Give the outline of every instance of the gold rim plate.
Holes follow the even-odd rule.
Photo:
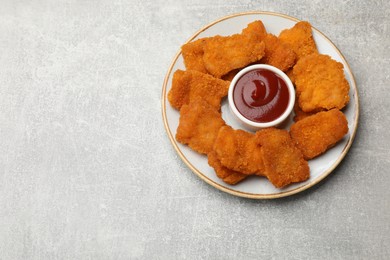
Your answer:
[[[350,102],[344,112],[348,120],[349,132],[337,145],[322,155],[314,159],[309,161],[311,173],[310,179],[304,182],[294,184],[282,189],[278,189],[274,187],[264,178],[249,178],[234,186],[226,184],[219,179],[215,174],[213,169],[208,165],[206,156],[198,154],[186,146],[179,143],[175,140],[175,136],[179,118],[179,112],[171,107],[167,99],[167,94],[171,88],[172,76],[177,69],[185,69],[180,50],[175,56],[169,68],[164,81],[162,91],[162,114],[165,128],[169,138],[174,148],[180,157],[194,173],[207,183],[220,190],[236,196],[255,199],[270,199],[288,196],[298,193],[307,189],[318,183],[331,173],[339,164],[346,155],[352,144],[357,130],[359,115],[359,106],[358,93],[355,80],[349,65],[343,55],[333,43],[322,33],[317,29],[313,27],[313,36],[316,42],[319,52],[330,56],[343,64],[346,77],[350,85]],[[268,32],[277,35],[284,29],[290,28],[296,23],[300,21],[299,19],[282,14],[270,12],[256,11],[235,14],[224,17],[207,25],[194,34],[187,42],[200,38],[218,35],[228,35],[239,33],[251,22],[257,20],[262,20]],[[235,128],[238,128],[231,119],[227,108],[227,102],[222,103],[222,113],[225,121],[230,124]]]

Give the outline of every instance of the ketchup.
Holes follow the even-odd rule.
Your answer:
[[[281,116],[287,108],[289,100],[289,92],[285,81],[273,72],[265,69],[254,69],[241,76],[238,80],[233,90],[233,101],[238,111],[246,118],[252,121],[263,123],[270,122]]]

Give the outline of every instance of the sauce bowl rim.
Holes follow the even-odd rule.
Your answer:
[[[228,95],[228,100],[229,106],[237,118],[245,124],[249,125],[252,127],[260,129],[270,127],[276,126],[282,123],[291,113],[293,109],[295,102],[295,89],[291,80],[284,72],[277,68],[271,65],[265,64],[257,64],[251,65],[246,67],[237,73],[234,77],[229,86]],[[286,110],[279,117],[272,121],[268,122],[255,122],[243,116],[238,110],[234,102],[233,98],[233,94],[235,86],[237,82],[242,76],[248,72],[257,69],[263,69],[271,71],[282,78],[286,84],[289,92],[289,101]]]

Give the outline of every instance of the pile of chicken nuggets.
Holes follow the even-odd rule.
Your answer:
[[[233,185],[245,180],[248,176],[255,175],[267,178],[275,187],[281,188],[290,184],[307,180],[311,176],[308,161],[324,153],[342,139],[348,132],[348,121],[341,110],[349,103],[349,84],[345,77],[342,64],[325,55],[318,52],[310,23],[304,21],[296,23],[293,27],[282,31],[278,36],[268,33],[262,21],[258,20],[247,25],[240,34],[202,38],[185,44],[181,48],[186,70],[178,70],[174,72],[171,89],[168,94],[168,99],[172,107],[180,111],[180,117],[175,139],[197,152],[206,155],[210,166],[214,168],[216,175],[226,183]],[[259,63],[268,64],[279,68],[289,76],[296,88],[296,103],[294,109],[295,114],[294,121],[289,130],[270,128],[260,130],[254,133],[232,128],[221,117],[221,102],[227,95],[230,82],[239,71],[246,66]]]

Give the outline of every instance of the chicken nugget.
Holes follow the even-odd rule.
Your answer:
[[[310,170],[307,162],[303,157],[302,153],[294,144],[288,132],[289,131],[272,128],[268,128],[258,131],[256,134],[257,141],[261,146],[261,150],[264,166],[264,174],[273,185],[278,188],[281,188],[290,184],[307,180],[310,176]]]
[[[345,77],[343,69],[343,64],[332,59],[330,56],[321,54],[312,54],[299,60],[293,69],[294,76],[299,105],[303,112],[308,112],[333,109],[334,108],[342,109],[349,101],[349,84]]]
[[[219,130],[225,123],[221,116],[220,112],[213,106],[201,99],[196,99],[190,103],[182,106],[180,110],[179,126],[177,127],[176,140],[181,143],[187,145],[194,150],[202,154],[206,154],[212,151],[213,145]]]
[[[195,41],[184,44],[181,48],[181,50],[185,66],[187,70],[194,70],[199,71],[203,73],[207,73],[207,71],[204,65],[203,58],[203,48],[204,42],[208,39],[206,38],[202,38]]]
[[[348,133],[348,123],[344,114],[337,109],[332,109],[334,110],[320,112],[314,115],[305,118],[293,124],[290,129],[290,134],[295,144],[302,152],[306,160],[307,159],[311,159],[316,157],[323,153],[332,147]]]
[[[213,151],[208,154],[208,164],[212,167],[213,167],[216,173],[216,175],[226,183],[232,185],[236,184],[241,181],[248,177],[248,175],[235,171],[229,169],[223,166],[218,159],[215,153]]]
[[[302,21],[295,24],[292,28],[283,30],[280,34],[279,37],[280,40],[290,45],[296,54],[298,60],[303,57],[313,53],[318,53],[317,49],[316,44],[312,35],[312,31],[310,23],[306,21]]]
[[[185,66],[187,70],[194,70],[211,74],[218,78],[220,78],[235,69],[241,68],[253,62],[260,60],[264,53],[264,47],[261,42],[267,33],[263,23],[259,20],[250,23],[245,29],[243,29],[241,34],[237,34],[230,36],[218,36],[201,38],[195,41],[184,44],[181,49],[182,54]]]
[[[253,22],[248,24],[248,26],[244,29],[242,30],[242,34],[248,37],[250,37],[257,41],[263,41],[263,39],[267,36],[267,32],[264,25],[261,20],[257,20]]]
[[[168,99],[171,105],[176,109],[180,109],[182,105],[187,104],[196,99],[203,99],[219,110],[221,105],[222,98],[226,96],[228,92],[230,82],[215,78],[213,76],[196,71],[188,70],[189,71],[176,70],[173,76],[172,87],[168,94]]]
[[[242,34],[248,37],[251,37],[260,42],[264,40],[267,36],[267,32],[262,21],[258,20],[249,24],[246,28],[242,30]],[[234,77],[242,68],[238,68],[231,71],[221,77],[221,79],[228,81],[232,81]],[[256,60],[253,64],[259,63]],[[252,64],[247,64],[247,65],[251,65]]]
[[[273,34],[269,34],[264,38],[265,48],[265,54],[261,62],[267,64],[274,66],[278,68],[283,71],[286,71],[294,65],[296,59],[296,55],[292,48],[287,44],[282,41]]]
[[[241,34],[236,34],[231,36],[215,36],[207,39],[203,47],[204,53],[203,58],[204,64],[208,72],[215,77],[219,78],[231,71],[235,69],[241,68],[249,64],[260,60],[264,55],[264,51],[265,47],[264,42],[259,42],[256,37],[252,37]]]
[[[235,130],[228,126],[224,126],[219,130],[213,149],[222,165],[229,169],[246,174],[262,173],[264,167],[261,154],[261,147],[256,142],[254,134],[241,130]]]

